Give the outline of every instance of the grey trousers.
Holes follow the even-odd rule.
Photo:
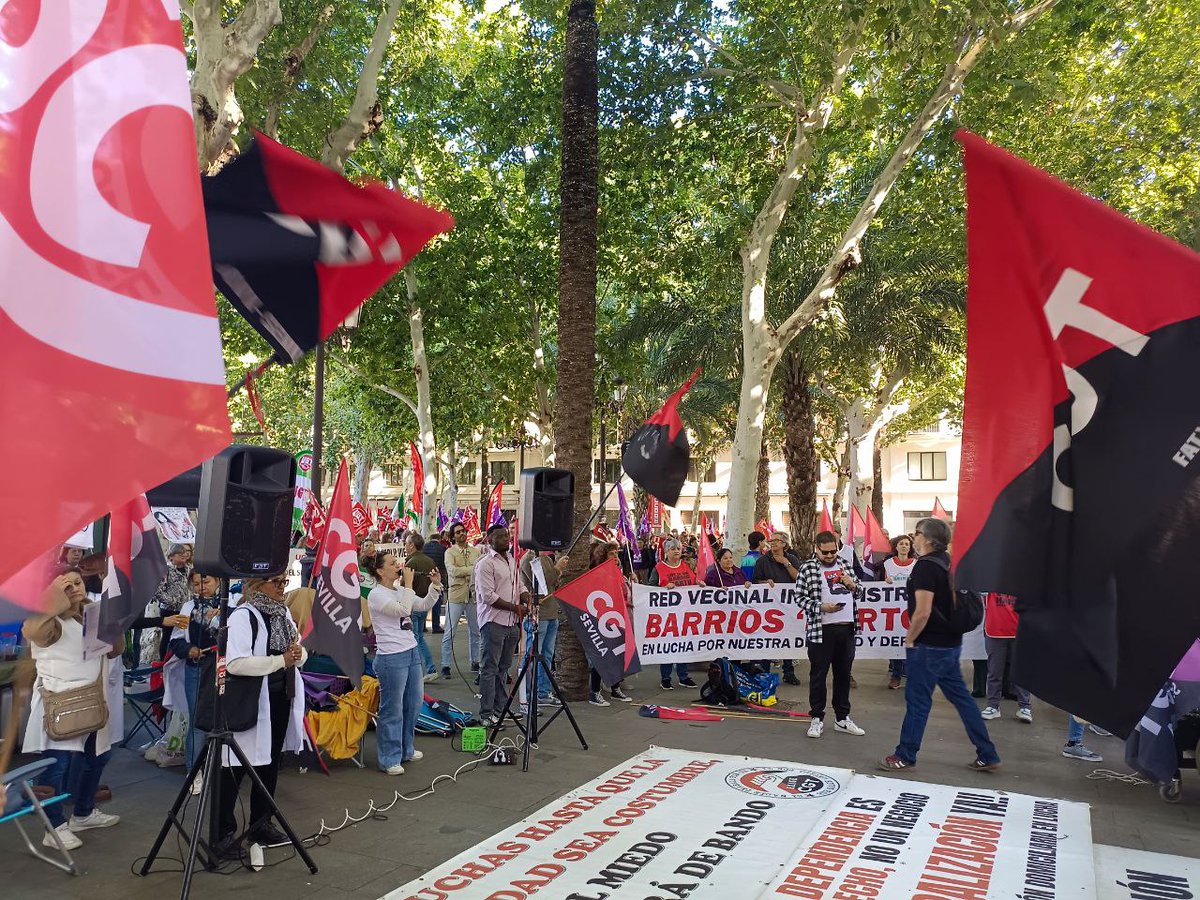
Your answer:
[[[987,654],[987,703],[989,707],[999,709],[1001,704],[1004,673],[1013,656],[1016,639],[985,637],[985,647]],[[1031,693],[1013,682],[1012,687],[1017,697],[1018,708],[1027,708],[1031,706]]]
[[[519,626],[506,626],[487,622],[480,627],[482,659],[479,684],[480,692],[480,717],[501,713],[507,700],[506,676],[511,666],[519,635]]]

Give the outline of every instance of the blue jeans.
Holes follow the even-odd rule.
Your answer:
[[[413,756],[415,726],[423,698],[422,674],[417,647],[409,650],[390,654],[377,653],[374,665],[380,688],[377,730],[377,757],[379,769],[384,769],[408,761]]]
[[[957,710],[979,759],[988,764],[999,762],[999,756],[990,738],[978,707],[972,698],[963,678],[960,665],[961,647],[940,648],[918,644],[907,650],[907,678],[905,690],[906,711],[895,755],[909,764],[915,764],[931,708],[934,689],[940,687],[943,694]]]
[[[201,670],[199,665],[188,662],[185,666],[185,676],[184,681],[188,712],[188,728],[185,753],[188,771],[195,762],[204,744],[206,737],[205,733],[196,727],[196,712],[198,704]]]
[[[1068,713],[1068,723],[1067,744],[1082,744],[1085,734],[1085,729],[1083,723],[1079,722],[1072,714]]]
[[[477,610],[475,600],[465,603],[449,603],[442,642],[442,655],[441,664],[444,669],[450,669],[453,652],[453,641],[461,616],[466,615],[469,634],[469,645],[470,663],[475,664],[480,661],[480,634],[477,619]]]
[[[425,673],[432,673],[436,671],[434,666],[431,652],[428,647],[425,637],[427,612],[413,612],[412,617],[413,629],[417,643],[417,649],[420,654]]]
[[[70,796],[61,803],[46,807],[45,812],[50,822],[56,828],[66,821],[65,806],[74,799],[73,815],[83,818],[90,815],[94,809],[94,798],[103,770],[111,755],[111,750],[98,755],[95,751],[96,736],[93,732],[86,739],[83,751],[44,750],[44,757],[56,761],[41,777],[41,783],[52,788],[55,796],[64,792]]]
[[[538,627],[539,652],[547,671],[551,669],[553,665],[557,636],[559,628],[559,619],[539,620]],[[547,673],[538,666],[537,675],[537,695],[542,698],[548,697],[551,693],[551,685]],[[523,624],[526,636],[526,653],[531,652],[532,642],[532,623],[528,620]]]
[[[665,682],[670,680],[673,668],[681,681],[689,677],[687,663],[669,664],[660,664],[660,679]]]
[[[889,661],[889,666],[888,670],[891,677],[900,678],[904,678],[906,674],[906,661],[903,659],[893,659]]]

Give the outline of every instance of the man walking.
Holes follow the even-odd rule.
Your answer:
[[[809,738],[820,738],[823,733],[823,722],[826,706],[828,673],[833,670],[833,699],[835,730],[859,737],[866,733],[850,719],[850,691],[851,671],[859,629],[856,600],[862,596],[862,588],[838,554],[838,540],[832,532],[822,531],[816,535],[814,556],[801,564],[795,581],[806,620],[806,641],[810,666],[810,726],[808,732]]]
[[[562,574],[569,563],[569,557],[564,553],[555,558],[553,551],[542,551],[536,554],[527,553],[522,560],[520,568],[523,589],[531,594],[536,586],[539,597],[537,630],[540,656],[545,665],[544,671],[541,666],[536,667],[537,702],[541,705],[559,705],[559,701],[552,692],[548,673],[553,663],[561,615],[561,603],[554,595],[560,586]],[[533,634],[533,622],[528,620],[525,624],[526,642],[526,652],[532,652]],[[526,691],[531,692],[532,685],[526,683]]]
[[[914,544],[919,555],[906,585],[908,612],[910,620],[906,641],[906,711],[896,751],[882,760],[878,766],[888,772],[914,767],[931,708],[934,688],[940,687],[945,697],[955,706],[976,752],[976,757],[969,767],[977,771],[992,771],[1000,767],[1000,759],[980,712],[963,678],[960,665],[962,634],[951,625],[955,601],[948,549],[951,538],[950,524],[935,518],[926,518],[918,521],[914,536]]]
[[[767,552],[760,554],[753,567],[751,580],[757,583],[771,583],[779,585],[796,583],[801,563],[795,553],[788,548],[786,535],[780,532],[774,532],[767,545]],[[782,662],[784,683],[791,685],[801,685],[795,673],[795,664],[793,659],[784,659]],[[763,660],[764,667],[769,670],[771,661]]]
[[[480,718],[486,728],[496,725],[507,700],[506,677],[511,665],[519,635],[519,624],[526,612],[530,594],[523,590],[517,595],[518,575],[516,563],[510,551],[510,535],[507,527],[497,524],[488,528],[487,537],[491,550],[479,559],[475,567],[476,603],[482,647],[482,660],[480,678]]]
[[[479,673],[480,635],[476,611],[474,570],[480,555],[479,548],[467,545],[467,528],[459,521],[450,527],[452,546],[446,550],[445,562],[448,578],[447,615],[442,642],[441,674],[443,679],[450,680],[454,638],[461,616],[466,615],[469,632],[469,656],[472,672]]]

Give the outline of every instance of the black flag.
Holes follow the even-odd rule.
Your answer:
[[[248,150],[224,167],[217,175],[201,179],[214,279],[221,291],[246,319],[272,345],[280,362],[294,362],[322,341],[433,238],[454,226],[452,217],[376,183],[355,184],[330,169],[260,134]]]
[[[678,412],[679,403],[701,373],[701,369],[697,369],[686,382],[673,393],[658,411],[643,424],[628,442],[622,456],[622,467],[634,482],[668,506],[675,506],[687,477],[690,460],[690,446]]]

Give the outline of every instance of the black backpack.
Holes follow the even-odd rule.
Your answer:
[[[226,672],[225,678],[225,692],[220,701],[221,722],[217,721],[216,711],[217,681],[216,674],[217,654],[216,651],[203,655],[200,665],[200,685],[196,713],[196,727],[206,733],[226,729],[235,732],[245,731],[255,726],[259,718],[258,704],[264,676],[244,676]],[[247,612],[250,617],[251,643],[256,643],[258,634],[258,619],[253,613]],[[236,606],[230,613],[230,617],[241,608]]]
[[[709,663],[707,682],[700,687],[700,699],[707,704],[730,706],[739,705],[743,702],[740,695],[734,668],[727,658],[721,657]]]
[[[938,566],[947,572],[952,593],[952,608],[951,615],[947,617],[934,607],[934,611],[946,622],[951,631],[957,632],[960,636],[970,633],[979,627],[984,617],[984,597],[978,592],[956,588],[953,575],[948,564],[939,559],[924,557],[930,562]]]

